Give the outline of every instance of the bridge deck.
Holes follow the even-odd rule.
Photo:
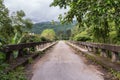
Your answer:
[[[35,63],[32,67],[33,71],[33,75],[31,80],[104,80],[103,75],[103,73],[96,68],[98,67],[91,65],[87,65],[84,61],[84,59],[73,52],[68,45],[67,45],[63,42],[61,41],[56,45],[55,46],[51,52],[47,54],[42,58]]]

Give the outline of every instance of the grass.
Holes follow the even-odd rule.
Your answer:
[[[24,67],[18,67],[17,69],[12,71],[8,73],[4,73],[1,69],[0,74],[0,80],[27,80],[27,79],[24,72]]]

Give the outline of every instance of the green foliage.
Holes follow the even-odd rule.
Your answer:
[[[0,79],[3,80],[27,80],[23,71],[25,69],[22,67],[17,68],[15,71],[10,72],[7,74],[2,71],[0,71]]]
[[[111,31],[110,33],[111,43],[117,43],[117,39],[115,38],[117,38],[117,34],[116,31]]]
[[[32,23],[31,20],[27,19],[25,19],[25,15],[24,11],[21,10],[16,12],[13,12],[12,15],[9,16],[9,11],[5,6],[3,3],[3,0],[1,0],[0,3],[0,14],[1,12],[0,17],[0,43],[1,45],[10,44],[16,44],[20,43],[23,36],[24,30],[25,29],[30,29],[32,27]]]
[[[56,39],[56,35],[53,29],[48,29],[44,30],[41,34],[41,37],[43,37],[47,39],[48,40],[52,41]]]
[[[21,43],[25,43],[34,42],[40,42],[41,40],[40,39],[40,35],[39,34],[29,33],[24,33],[24,37],[22,38]]]
[[[28,59],[28,63],[32,64],[33,60],[34,59],[30,58]]]
[[[120,80],[120,72],[118,71],[116,71],[112,69],[110,69],[110,71],[114,76],[116,78],[119,80]]]
[[[4,6],[3,1],[4,0],[0,0],[0,37],[5,40],[8,41],[6,40],[10,40],[9,39],[13,34],[13,28],[11,24],[12,21],[11,20],[9,16],[9,10]]]
[[[16,44],[20,43],[22,39],[25,35],[22,33],[24,33],[24,29],[30,29],[32,26],[32,22],[28,19],[24,19],[25,15],[24,11],[20,10],[20,11],[15,12],[17,13],[14,12],[11,17],[12,23],[13,28],[14,26],[14,33],[16,34],[13,35],[11,40],[13,40],[8,43],[12,44],[10,43],[15,44]]]
[[[32,33],[41,34],[43,30],[48,29],[53,29],[55,32],[57,36],[57,39],[63,39],[67,38],[68,39],[71,35],[71,30],[74,26],[76,23],[77,22],[75,22],[71,24],[62,24],[59,22],[52,21],[52,23],[50,22],[43,22],[35,24],[33,26],[31,30]]]
[[[79,41],[90,41],[91,40],[89,36],[85,35],[84,35],[79,34],[75,36],[74,39],[74,40]]]
[[[120,40],[120,18],[117,16],[120,16],[119,13],[120,1],[118,0],[66,0],[62,1],[58,0],[54,0],[51,5],[52,6],[59,6],[61,8],[66,8],[66,6],[69,6],[69,11],[68,11],[63,19],[60,18],[60,20],[64,20],[61,22],[72,22],[75,17],[78,22],[80,28],[81,27],[86,28],[86,27],[90,29],[90,32],[93,34],[89,36],[92,36],[94,42],[111,43],[111,41],[110,32],[112,31],[116,31],[116,35],[114,35],[117,41],[117,44]],[[114,27],[116,29],[112,30],[110,30]],[[112,41],[113,43],[114,41],[114,40]],[[113,24],[114,22],[114,26]]]
[[[90,36],[87,35],[87,32],[83,31],[85,32],[82,32],[74,36],[73,40],[80,41],[90,41],[91,40]]]
[[[5,60],[5,56],[6,57],[4,53],[0,51],[0,63],[1,63]]]
[[[49,39],[47,39],[44,37],[40,37],[40,40],[43,41],[49,41]]]
[[[73,28],[76,23],[75,22],[72,24],[62,24],[59,22],[54,22],[54,25],[52,21],[52,23],[50,22],[40,22],[42,23],[38,23],[34,24],[31,30],[32,33],[41,34],[43,30],[48,29],[52,29],[57,33],[55,34],[59,34],[60,31],[64,32],[63,33],[67,31],[69,29]]]
[[[9,15],[9,11],[5,6],[3,3],[3,0],[0,0],[0,48],[1,50],[2,46],[10,44],[17,44],[21,43],[21,42],[25,35],[24,34],[25,30],[24,32],[24,29],[30,29],[32,26],[32,21],[30,19],[26,19],[25,16],[24,10],[23,12],[22,10],[15,12],[13,12],[12,15]],[[16,51],[13,52],[14,56],[17,56],[18,52]],[[0,55],[1,59],[3,57],[1,52],[0,51]]]

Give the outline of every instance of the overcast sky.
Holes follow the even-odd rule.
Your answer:
[[[7,6],[11,13],[12,12],[19,10],[23,10],[26,14],[26,17],[32,19],[32,21],[37,22],[43,22],[47,21],[56,20],[54,21],[58,20],[59,13],[60,14],[62,14],[68,10],[59,9],[59,7],[49,7],[50,3],[54,0],[4,0],[4,4]]]

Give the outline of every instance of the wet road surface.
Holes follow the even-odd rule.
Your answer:
[[[54,46],[53,50],[37,62],[36,63],[35,65],[34,63],[33,69],[34,67],[32,79],[30,80],[103,80],[105,79],[101,76],[104,75],[99,71],[97,70],[95,66],[92,66],[92,67],[84,63],[84,60],[79,56],[73,52],[69,46],[64,43],[66,42],[61,41],[56,45]]]

